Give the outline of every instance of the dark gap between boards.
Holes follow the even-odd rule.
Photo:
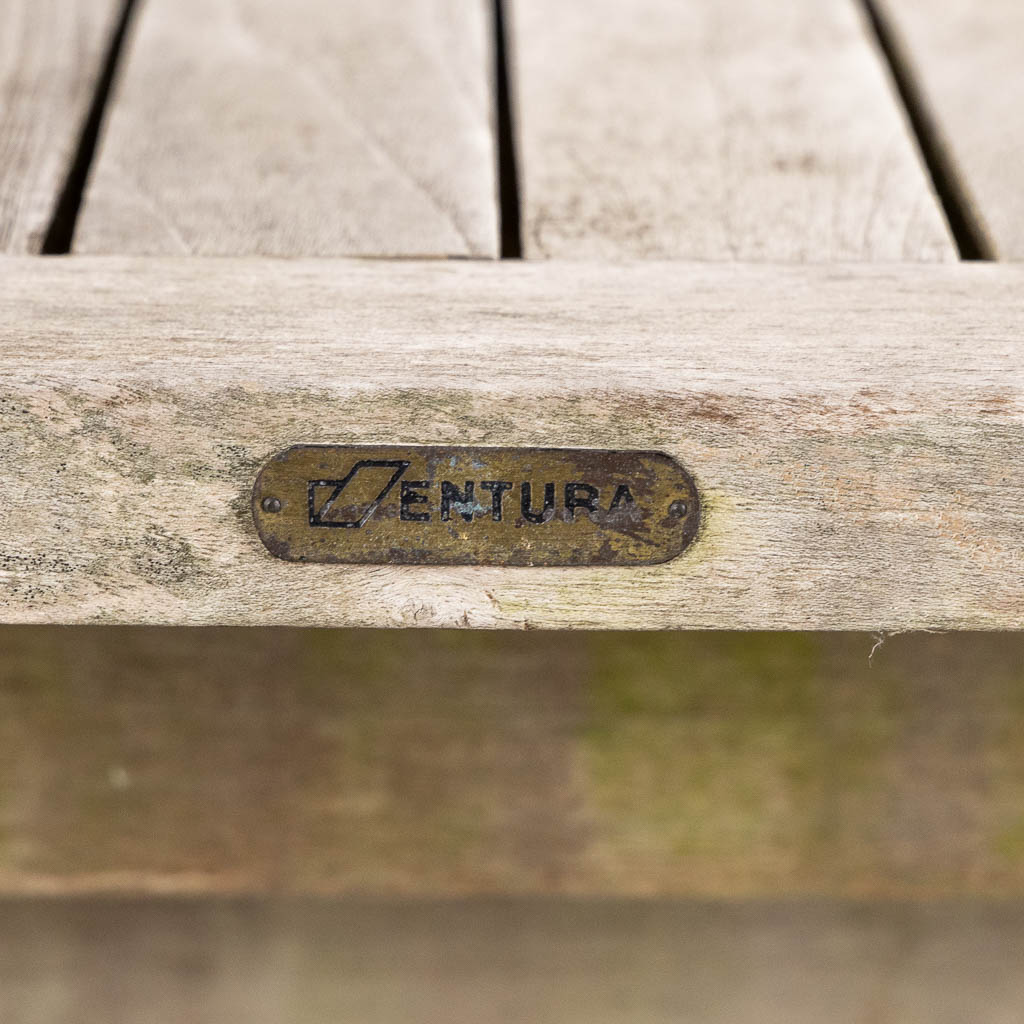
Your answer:
[[[864,12],[908,118],[913,134],[943,210],[961,260],[984,261],[996,259],[994,247],[974,213],[971,203],[962,185],[955,163],[942,138],[924,95],[915,78],[908,59],[892,27],[884,16],[877,0],[862,0]]]
[[[494,0],[493,16],[494,28],[494,64],[496,80],[495,101],[499,215],[500,219],[500,258],[505,259],[519,259],[522,255],[520,194],[511,91],[508,17],[506,9],[506,0]]]

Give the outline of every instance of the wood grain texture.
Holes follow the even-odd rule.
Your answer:
[[[0,14],[2,29],[0,33],[0,253],[39,253],[70,166],[101,70],[106,48],[121,8],[120,0],[4,0]]]
[[[1011,265],[933,267],[512,264],[114,259],[10,260],[2,267],[0,326],[6,347],[0,397],[0,603],[5,621],[649,628],[1020,628],[1024,623],[1024,487],[1017,467],[1024,437],[1023,268]],[[266,458],[292,444],[351,442],[580,446],[663,450],[691,471],[702,496],[702,534],[679,559],[647,568],[502,569],[288,564],[269,556],[255,533],[248,505],[255,474]]]
[[[915,76],[928,104],[932,125],[960,173],[961,186],[971,206],[971,214],[982,227],[997,258],[1024,261],[1024,190],[1021,186],[1021,169],[1024,164],[1024,118],[1020,112],[1024,95],[1024,6],[1017,0],[949,0],[938,6],[922,0],[877,0],[900,44],[901,56]]]
[[[885,72],[852,0],[806,0],[777,6],[753,0],[683,3],[676,0],[515,0],[512,4],[524,211],[524,249],[527,256],[807,261],[840,260],[949,260],[956,254]]]
[[[605,633],[5,626],[0,638],[0,893],[298,893],[428,898],[514,893],[739,898],[1020,898],[1024,893],[1024,634],[899,635],[877,647],[872,635],[715,632]]]
[[[149,0],[142,9],[86,197],[75,243],[76,252],[241,255],[495,256],[497,247],[489,5],[482,0],[404,0],[382,4],[348,0]]]

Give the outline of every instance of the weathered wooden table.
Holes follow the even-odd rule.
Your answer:
[[[1016,0],[799,0],[783,5],[747,0],[0,0],[0,622],[0,887],[6,892],[182,892],[886,897],[1024,894],[1024,763],[1015,749],[1024,714],[1021,644],[1016,636],[914,638],[871,674],[865,637],[384,633],[122,629],[121,625],[387,627],[590,630],[1016,631],[1024,627],[1024,208],[1024,6]],[[273,454],[298,443],[599,448],[664,451],[691,472],[701,495],[701,534],[677,559],[659,565],[550,567],[298,564],[272,557],[256,535],[249,501],[257,473]]]

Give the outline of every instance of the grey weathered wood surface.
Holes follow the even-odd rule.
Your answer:
[[[378,4],[347,0],[148,0],[141,8],[84,203],[74,249],[86,253],[428,256],[494,256],[497,252],[497,211],[491,101],[492,69],[490,5],[481,0],[404,0]]]
[[[423,263],[112,259],[4,263],[0,323],[5,342],[0,443],[6,483],[0,530],[0,604],[5,621],[101,621],[521,627],[1020,628],[1024,621],[1023,493],[1017,467],[1024,429],[1021,321],[1024,268],[1008,266],[848,267]],[[402,442],[655,448],[674,456],[695,475],[705,507],[701,538],[678,559],[661,567],[536,570],[308,566],[275,561],[256,538],[248,507],[251,482],[265,458],[295,442]]]
[[[657,267],[620,272],[561,268],[486,276],[459,268],[179,264],[81,260],[46,266],[0,264],[5,365],[0,375],[0,619],[511,625],[1021,625],[1021,491],[1013,469],[1021,438],[1020,279],[1007,271],[855,272],[847,285],[822,272]],[[916,638],[894,674],[882,649],[868,673],[866,637],[618,636],[391,635],[264,631],[9,630],[0,639],[0,886],[5,892],[586,892],[699,894],[996,895],[1024,892],[1016,638]],[[149,0],[140,15],[79,235],[81,246],[133,252],[494,254],[494,187],[485,6],[393,8],[190,5]],[[947,258],[951,252],[884,75],[848,7],[775,11],[708,6],[661,15],[706,19],[686,68],[664,57],[662,22],[639,36],[641,58],[576,68],[589,90],[551,117],[584,139],[586,182],[554,236],[564,254],[828,259]],[[249,531],[243,496],[262,457],[294,437],[365,439],[351,412],[379,439],[551,441],[552,431],[588,443],[666,443],[715,488],[707,558],[633,577],[627,572],[299,568],[271,561]],[[48,169],[5,180],[0,229],[40,215],[64,174],[38,139],[75,141],[90,84],[46,111],[66,127],[4,116],[1,162]],[[20,75],[50,60],[29,95],[79,79],[85,39],[63,5],[18,6],[35,43],[3,35]],[[311,21],[325,14],[363,21],[366,66],[335,66]],[[673,105],[700,108],[711,96],[721,105],[691,130],[667,122],[664,161],[636,136]],[[518,84],[524,96],[581,45],[596,60],[595,21]],[[649,108],[602,121],[619,73],[634,77]],[[633,39],[610,13],[600,32]],[[654,73],[680,83],[665,102]],[[401,169],[432,185],[439,209]],[[552,394],[561,383],[580,389],[568,404]],[[686,220],[659,231],[663,208]],[[411,682],[404,673],[420,657],[429,667]]]
[[[901,55],[917,79],[931,115],[932,124],[959,171],[963,190],[972,206],[971,213],[981,225],[998,259],[1024,260],[1024,189],[1021,184],[1024,161],[1024,5],[1017,0],[946,0],[938,5],[922,0],[878,0],[893,31],[901,43]]]
[[[852,0],[804,0],[778,6],[751,0],[686,4],[673,0],[648,0],[627,4],[609,0],[516,0],[512,3],[526,255],[581,258],[619,257],[772,260],[943,260],[955,257],[948,232],[880,59],[866,33],[863,18]]]
[[[104,55],[121,7],[119,0],[4,0],[0,14],[0,253],[38,253],[49,225],[72,160],[102,66]]]

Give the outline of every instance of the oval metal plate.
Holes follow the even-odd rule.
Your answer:
[[[328,563],[538,566],[608,565],[637,566],[664,562],[679,555],[696,536],[700,520],[699,496],[691,476],[669,456],[659,452],[556,448],[502,448],[496,447],[303,445],[290,448],[271,458],[258,475],[251,499],[259,538],[273,555],[290,561]]]

